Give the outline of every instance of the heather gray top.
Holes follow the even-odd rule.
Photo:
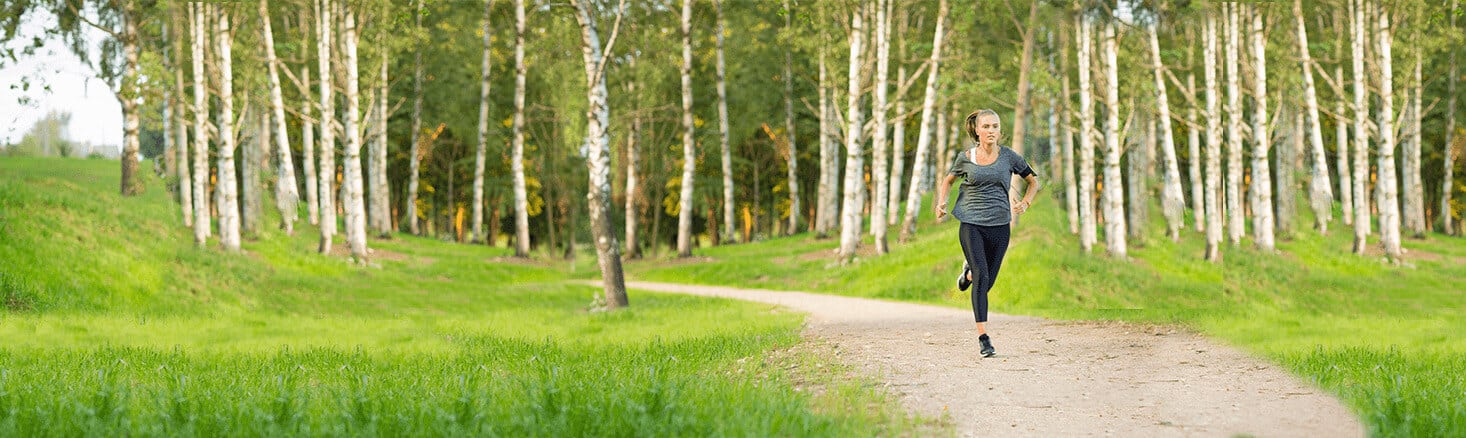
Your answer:
[[[962,223],[984,226],[996,226],[1009,224],[1011,220],[1011,209],[1008,194],[1011,183],[1011,174],[1023,177],[1035,174],[1023,157],[1007,147],[999,146],[1000,153],[993,163],[986,165],[977,164],[970,159],[969,153],[970,149],[961,150],[951,166],[948,175],[963,177],[951,214]]]

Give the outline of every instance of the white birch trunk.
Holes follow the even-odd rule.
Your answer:
[[[484,4],[482,22],[483,44],[482,49],[481,72],[478,126],[478,141],[475,154],[474,175],[472,198],[471,242],[479,242],[483,237],[483,220],[484,174],[488,136],[489,110],[490,105],[491,43],[492,39],[491,16],[492,0],[487,0]]]
[[[320,208],[315,155],[315,149],[314,128],[319,124],[311,120],[312,116],[310,97],[310,71],[309,66],[303,63],[300,68],[300,72],[302,83],[300,109],[302,132],[302,162],[301,166],[304,174],[307,203],[308,222],[312,225],[319,224]],[[303,31],[308,33],[308,21],[303,11],[301,20]],[[302,48],[309,47],[308,37],[303,39]]]
[[[1149,34],[1149,42],[1152,56],[1155,62],[1154,69],[1155,92],[1159,114],[1159,134],[1165,169],[1163,177],[1162,204],[1164,215],[1167,221],[1168,233],[1173,241],[1180,241],[1180,231],[1184,226],[1184,201],[1173,138],[1168,101],[1167,90],[1162,71],[1163,67],[1155,24],[1152,22]]]
[[[510,170],[515,176],[515,255],[525,259],[529,254],[529,194],[525,187],[525,77],[530,67],[525,62],[525,0],[515,0],[515,120],[513,120],[513,156],[510,160]]]
[[[683,142],[683,170],[680,182],[677,249],[679,257],[690,257],[692,240],[692,202],[695,165],[693,121],[692,108],[693,101],[691,79],[692,58],[691,51],[691,0],[682,0],[681,31],[683,38],[681,75]]]
[[[862,88],[860,71],[863,39],[863,14],[859,11],[853,11],[851,19],[850,48],[850,59],[848,73],[847,111],[845,137],[846,160],[841,221],[841,243],[838,255],[845,264],[852,260],[860,240],[860,231],[862,226],[861,205],[864,185],[861,179],[864,167],[861,129],[863,122],[863,112],[860,106]]]
[[[182,31],[179,26],[192,17],[192,12],[185,11],[186,17],[178,22],[171,22],[179,17],[170,13],[170,21],[172,32],[168,34],[171,42],[169,52],[177,54],[170,62],[174,77],[174,90],[171,95],[174,109],[171,113],[175,139],[173,143],[175,156],[175,164],[178,178],[179,196],[184,227],[192,228],[195,220],[193,187],[194,183],[190,166],[188,127],[182,104],[185,90],[184,69],[176,63],[182,59],[183,51]]]
[[[1219,106],[1220,93],[1217,75],[1218,36],[1216,18],[1213,14],[1208,13],[1205,20],[1204,37],[1204,79],[1206,90],[1206,128],[1207,132],[1206,153],[1206,188],[1205,193],[1206,209],[1206,248],[1205,259],[1214,263],[1222,260],[1220,251],[1223,235],[1223,226],[1221,177],[1222,129],[1221,114]]]
[[[719,126],[721,154],[723,193],[722,205],[723,219],[723,240],[734,241],[734,213],[735,205],[733,185],[731,152],[729,142],[729,128],[727,104],[726,78],[726,69],[724,59],[723,37],[724,31],[724,21],[722,9],[722,1],[714,0],[716,25],[716,85],[718,96]]]
[[[361,163],[361,137],[358,54],[357,53],[359,36],[356,24],[356,13],[348,9],[343,11],[344,26],[342,38],[344,45],[343,53],[346,70],[346,86],[344,90],[346,103],[344,132],[346,136],[345,150],[343,155],[344,165],[344,187],[347,231],[346,236],[353,257],[360,263],[365,263],[367,259],[366,224],[366,215],[363,196],[363,179]]]
[[[1343,225],[1352,225],[1354,208],[1351,174],[1350,157],[1347,110],[1344,95],[1335,100],[1336,146],[1336,169],[1338,177],[1338,191],[1341,201],[1341,217]],[[1342,79],[1342,67],[1336,71],[1335,77]]]
[[[1455,234],[1453,228],[1453,218],[1452,193],[1454,189],[1453,172],[1455,161],[1453,153],[1456,126],[1455,122],[1458,72],[1457,65],[1456,50],[1451,50],[1449,64],[1450,72],[1448,76],[1447,130],[1445,136],[1445,141],[1442,147],[1443,159],[1443,174],[1441,190],[1440,215],[1442,220],[1441,231],[1448,235]],[[1456,18],[1458,2],[1453,0],[1451,5],[1450,24],[1451,29],[1456,29]]]
[[[1312,164],[1310,168],[1310,204],[1315,216],[1315,227],[1323,234],[1327,234],[1328,224],[1332,219],[1331,213],[1333,200],[1328,169],[1328,163],[1323,144],[1318,105],[1312,71],[1313,62],[1308,47],[1308,38],[1302,8],[1301,0],[1295,0],[1293,7],[1297,27],[1299,50],[1301,57],[1301,69],[1304,81],[1304,101],[1306,108],[1305,116],[1308,130]]]
[[[1352,61],[1354,104],[1354,167],[1353,195],[1355,203],[1354,208],[1354,253],[1361,255],[1365,253],[1367,238],[1371,231],[1368,182],[1369,171],[1368,156],[1368,144],[1369,132],[1366,126],[1369,117],[1368,96],[1365,84],[1364,58],[1366,47],[1366,29],[1363,0],[1355,1],[1351,0]]]
[[[1401,229],[1400,209],[1395,162],[1395,133],[1393,125],[1394,111],[1392,73],[1391,44],[1392,40],[1388,10],[1382,5],[1375,3],[1378,15],[1378,63],[1380,71],[1380,101],[1382,106],[1379,112],[1380,151],[1378,157],[1379,187],[1382,191],[1379,212],[1381,232],[1381,241],[1388,257],[1392,260],[1398,261],[1403,252],[1400,239]]]
[[[320,237],[318,251],[323,254],[330,254],[333,238],[337,231],[336,200],[335,180],[337,175],[335,162],[336,138],[335,100],[333,96],[334,82],[331,65],[331,50],[334,39],[332,28],[334,21],[331,0],[320,0],[316,5],[317,11],[319,34],[317,43],[318,55],[319,90],[321,143],[319,149],[319,177]]]
[[[193,18],[191,23],[194,130],[194,136],[192,184],[194,216],[193,228],[196,246],[203,247],[212,231],[210,200],[208,194],[209,169],[208,160],[209,150],[208,101],[208,90],[205,84],[204,49],[207,44],[206,40],[207,24],[205,6],[201,3],[195,2],[190,4]]]
[[[888,193],[888,185],[887,178],[889,173],[887,139],[887,110],[886,112],[889,57],[890,0],[877,2],[875,42],[877,56],[875,92],[872,109],[875,128],[872,140],[873,157],[872,166],[872,185],[873,197],[871,201],[870,225],[876,254],[888,254],[886,213]]]
[[[281,228],[289,235],[293,235],[294,225],[298,215],[297,209],[299,201],[292,154],[289,142],[280,82],[278,75],[278,62],[275,53],[267,0],[260,0],[259,7],[260,18],[262,22],[269,82],[272,115],[275,123],[274,129],[277,149],[278,165],[276,184],[276,204],[282,216]]]
[[[1223,59],[1226,65],[1227,111],[1228,116],[1227,135],[1228,144],[1227,157],[1226,202],[1225,208],[1228,226],[1227,233],[1228,241],[1233,245],[1239,245],[1245,232],[1245,214],[1241,197],[1241,188],[1243,181],[1243,133],[1239,70],[1239,29],[1238,4],[1223,4],[1226,11],[1225,32],[1225,53]]]
[[[1080,243],[1082,251],[1087,254],[1091,252],[1094,245],[1097,241],[1097,222],[1093,205],[1096,189],[1094,168],[1095,144],[1094,105],[1090,74],[1093,63],[1091,59],[1093,24],[1081,14],[1077,19],[1077,68],[1079,88],[1081,131],[1079,135],[1080,143],[1078,166],[1078,206],[1080,221]]]
[[[1415,57],[1414,82],[1412,97],[1407,104],[1411,106],[1409,141],[1405,143],[1403,164],[1404,168],[1404,194],[1403,211],[1406,229],[1413,237],[1423,237],[1426,230],[1426,223],[1424,211],[1424,196],[1421,172],[1422,126],[1423,113],[1422,98],[1422,70],[1423,58],[1418,50]]]
[[[371,167],[369,184],[370,206],[368,217],[371,230],[379,236],[388,237],[392,231],[390,199],[387,172],[387,149],[389,145],[387,133],[389,84],[388,65],[390,51],[384,31],[379,42],[381,52],[379,60],[379,70],[376,95],[377,101],[375,107],[376,115],[375,123],[367,128],[375,131],[373,146],[369,160]],[[384,17],[389,13],[386,9],[388,3],[384,2],[382,13]],[[385,29],[386,23],[381,23]]]
[[[924,94],[917,148],[913,161],[913,169],[907,190],[905,213],[901,227],[899,242],[908,242],[915,232],[916,220],[920,212],[923,189],[921,182],[923,172],[919,170],[924,168],[929,160],[927,156],[933,135],[933,120],[935,116],[940,63],[945,21],[949,11],[948,0],[941,0],[934,32],[932,50],[929,61],[930,65]]]
[[[785,92],[786,131],[788,147],[787,166],[790,199],[788,235],[797,234],[801,209],[798,173],[798,151],[796,143],[797,138],[794,114],[792,77],[792,50],[786,47],[784,68]],[[789,0],[784,0],[785,18],[785,28],[792,31],[792,15],[789,10]]]
[[[1275,250],[1272,186],[1268,159],[1270,144],[1267,113],[1265,39],[1262,14],[1249,5],[1246,13],[1251,19],[1252,65],[1255,76],[1252,84],[1255,102],[1253,112],[1253,123],[1252,132],[1254,141],[1252,154],[1252,199],[1256,202],[1252,205],[1254,238],[1258,247],[1266,251]]]
[[[895,117],[892,121],[892,161],[889,184],[886,221],[888,225],[897,225],[900,214],[902,186],[905,167],[904,159],[905,137],[905,113],[906,109],[904,96],[897,96],[895,107]],[[905,81],[905,65],[899,65],[897,71],[898,81]],[[897,59],[904,59],[903,56]]]
[[[126,2],[122,9],[123,32],[121,37],[123,45],[124,63],[120,87],[116,96],[119,101],[124,121],[124,136],[120,163],[121,167],[120,192],[122,196],[132,196],[142,193],[144,186],[139,173],[139,162],[140,140],[139,136],[140,122],[139,111],[140,93],[138,80],[139,72],[139,35],[137,21],[141,13],[132,2]]]
[[[1295,172],[1299,164],[1298,159],[1304,147],[1303,137],[1305,133],[1303,126],[1304,121],[1301,112],[1291,106],[1274,122],[1280,125],[1289,124],[1287,141],[1278,141],[1275,154],[1277,166],[1273,169],[1275,186],[1273,194],[1274,199],[1275,235],[1290,236],[1295,230],[1297,187]]]
[[[1071,234],[1080,234],[1080,227],[1079,195],[1077,185],[1075,153],[1073,135],[1071,131],[1072,113],[1070,102],[1071,91],[1068,79],[1069,64],[1068,51],[1068,35],[1061,27],[1059,30],[1061,43],[1059,52],[1060,64],[1059,76],[1062,95],[1059,101],[1059,129],[1061,141],[1066,204]]]
[[[524,37],[526,25],[525,7],[524,0],[515,0],[514,4],[516,20],[515,67],[516,71],[514,104],[512,154],[511,169],[513,173],[513,188],[515,200],[515,221],[516,225],[515,252],[516,257],[528,257],[530,246],[527,205],[527,194],[524,161],[524,115],[527,66],[524,60]]]
[[[413,105],[411,118],[408,186],[405,194],[406,198],[404,205],[406,212],[404,218],[408,223],[408,231],[414,235],[421,235],[418,220],[417,202],[422,144],[423,140],[422,125],[423,87],[424,76],[422,56],[422,44],[416,44],[414,48]],[[422,23],[424,4],[424,0],[416,0],[414,7],[414,29],[418,32],[422,32]],[[490,246],[496,242],[489,242]]]
[[[820,132],[819,136],[821,167],[816,216],[816,234],[821,238],[826,237],[835,222],[838,207],[836,203],[837,183],[839,175],[837,151],[832,148],[833,142],[829,132],[834,126],[828,86],[828,75],[826,61],[825,48],[821,47],[819,62],[819,90]]]
[[[1106,77],[1105,90],[1106,110],[1104,172],[1104,191],[1105,221],[1107,250],[1112,257],[1123,260],[1127,258],[1126,225],[1124,197],[1120,166],[1120,162],[1123,151],[1123,145],[1119,137],[1117,45],[1115,23],[1111,19],[1104,26],[1103,55],[1104,70]]]
[[[638,142],[641,134],[641,120],[639,115],[634,115],[631,124],[626,140],[626,151],[627,155],[626,164],[625,209],[625,254],[627,258],[641,258],[637,235],[638,221],[638,210],[636,200],[639,198],[637,168],[640,162],[640,158]],[[629,86],[631,97],[636,100],[636,91],[634,80]],[[630,61],[633,69],[635,61],[634,56]]]
[[[234,253],[240,250],[240,213],[237,190],[234,154],[235,150],[235,143],[233,121],[232,68],[230,18],[226,9],[221,9],[216,14],[217,64],[219,68],[220,87],[219,94],[220,103],[219,118],[219,155],[217,167],[218,174],[217,180],[220,202],[218,208],[220,224],[220,241],[223,248]]]
[[[1149,208],[1152,196],[1148,188],[1150,177],[1146,174],[1152,162],[1146,151],[1152,149],[1155,137],[1154,121],[1149,115],[1140,115],[1137,122],[1138,127],[1134,133],[1124,130],[1130,124],[1122,125],[1121,133],[1122,156],[1130,152],[1128,159],[1124,160],[1125,170],[1124,183],[1127,202],[1125,211],[1127,236],[1138,241],[1144,245],[1146,231],[1149,224]],[[1132,117],[1127,117],[1127,121]]]
[[[613,309],[622,308],[628,305],[619,251],[612,228],[609,205],[611,201],[609,113],[603,54],[592,9],[594,0],[576,0],[576,16],[581,28],[582,48],[588,87],[587,129],[589,185],[588,201],[594,239],[601,273],[606,307]],[[613,30],[612,43],[615,37]]]

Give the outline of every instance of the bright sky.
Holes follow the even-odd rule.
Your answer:
[[[37,120],[52,110],[70,112],[73,116],[66,136],[77,142],[120,149],[122,134],[122,120],[120,105],[105,83],[93,76],[90,68],[86,66],[59,41],[49,41],[47,45],[36,51],[35,55],[0,67],[0,144],[18,142]],[[44,14],[30,14],[21,26],[15,41],[0,42],[8,47],[18,47],[40,34],[42,29],[54,23],[54,19]],[[21,90],[28,77],[30,85],[28,92]],[[92,41],[101,39],[94,32]],[[30,99],[28,103],[19,102],[26,98]]]

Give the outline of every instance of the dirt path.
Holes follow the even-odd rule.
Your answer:
[[[933,418],[948,412],[960,436],[1229,436],[1233,435],[1363,437],[1364,427],[1340,401],[1271,364],[1193,334],[1171,328],[1128,324],[1059,322],[1038,318],[992,314],[989,324],[998,356],[984,359],[979,356],[971,312],[952,308],[806,293],[628,281],[627,288],[739,299],[774,304],[809,314],[804,335],[819,338],[833,345],[842,361],[888,384],[908,409]]]

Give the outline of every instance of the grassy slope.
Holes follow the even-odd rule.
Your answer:
[[[1264,254],[1251,248],[1249,239],[1240,247],[1226,246],[1222,264],[1203,262],[1204,237],[1186,230],[1180,243],[1169,242],[1157,207],[1145,240],[1130,242],[1128,263],[1104,257],[1103,235],[1092,256],[1081,255],[1076,238],[1069,235],[1060,202],[1048,196],[1019,225],[991,298],[994,311],[1070,319],[1108,319],[1181,324],[1270,358],[1344,396],[1377,435],[1466,435],[1466,336],[1466,304],[1460,279],[1466,278],[1466,241],[1438,235],[1404,242],[1411,253],[1406,266],[1390,266],[1377,257],[1360,257],[1348,253],[1353,233],[1335,221],[1328,237],[1309,230],[1313,218],[1306,210],[1297,221],[1302,229],[1289,239],[1280,239],[1278,254]],[[699,250],[700,261],[653,260],[629,263],[629,277],[635,279],[801,290],[968,307],[968,298],[952,284],[962,263],[955,223],[931,224],[931,215],[924,209],[920,232],[909,245],[892,243],[893,253],[879,257],[864,256],[847,267],[835,262],[836,241],[807,235]]]
[[[564,264],[492,262],[508,250],[405,237],[373,243],[380,267],[356,268],[341,258],[314,255],[316,228],[300,225],[294,238],[269,229],[257,239],[246,238],[242,256],[193,247],[191,233],[178,225],[176,205],[157,187],[133,199],[115,196],[114,161],[0,159],[0,388],[0,436],[67,435],[266,435],[270,434],[427,435],[858,435],[919,429],[884,395],[862,384],[808,371],[827,358],[811,353],[774,354],[797,343],[801,318],[757,304],[636,292],[631,310],[609,314],[585,312],[595,288],[569,284]],[[795,387],[823,387],[823,396],[810,396]]]

